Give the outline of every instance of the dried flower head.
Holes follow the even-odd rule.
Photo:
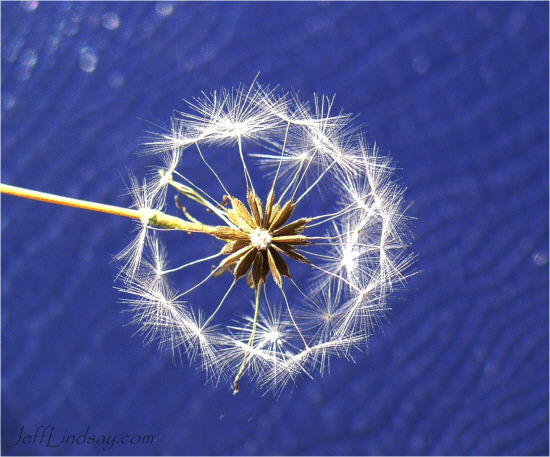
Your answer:
[[[229,379],[236,394],[243,375],[264,389],[278,392],[301,373],[310,376],[315,369],[323,373],[332,356],[351,358],[354,350],[365,344],[385,310],[388,293],[408,276],[411,260],[404,237],[402,189],[391,180],[392,168],[389,159],[379,156],[377,146],[369,147],[349,115],[333,112],[333,98],[315,97],[312,107],[291,96],[254,84],[201,96],[189,103],[190,113],[175,112],[171,129],[156,135],[148,144],[151,152],[162,156],[162,165],[142,186],[133,178],[131,189],[137,207],[143,211],[137,238],[123,251],[122,286],[137,323],[148,341],[155,339],[175,352],[183,351],[203,368],[212,380]],[[163,230],[182,231],[182,243],[193,243],[187,234],[205,234],[216,240],[214,251],[208,252],[214,243],[202,243],[205,255],[168,270],[166,252],[159,238]],[[223,278],[229,283],[223,294],[199,307],[193,296]],[[173,206],[166,203],[169,188],[176,190],[175,216],[162,211]],[[181,202],[183,198],[208,211],[193,216]],[[211,177],[207,186],[199,186],[194,179],[205,172]],[[193,284],[181,292],[172,288],[177,281]],[[220,196],[217,200],[208,193],[212,183]],[[197,279],[196,267],[207,267],[208,271]],[[242,290],[242,278],[246,276],[248,285]],[[257,179],[261,169],[268,178]],[[215,223],[204,223],[205,218],[215,219]]]

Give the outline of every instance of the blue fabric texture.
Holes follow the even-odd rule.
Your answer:
[[[259,71],[261,81],[311,97],[313,93],[337,94],[336,103],[368,127],[368,139],[394,158],[410,207],[418,274],[392,300],[388,318],[355,363],[337,360],[327,375],[310,380],[306,376],[276,399],[246,387],[234,398],[226,385],[206,385],[203,374],[138,338],[113,283],[118,267],[110,260],[131,238],[132,223],[125,219],[6,197],[2,198],[2,453],[7,454],[297,454],[407,454],[521,455],[548,454],[549,367],[548,362],[548,3],[536,3],[55,3],[2,3],[2,182],[122,206],[131,204],[123,189],[128,168],[141,175],[155,159],[137,154],[148,131],[168,125],[172,111],[200,92],[251,82]],[[58,443],[63,435],[154,435],[154,443],[122,444]],[[41,437],[17,443],[22,426],[27,434],[52,433],[58,447],[49,447]]]

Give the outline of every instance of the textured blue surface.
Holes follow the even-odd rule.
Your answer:
[[[245,389],[235,399],[225,387],[206,386],[202,375],[135,338],[112,282],[117,269],[110,259],[130,240],[128,220],[2,197],[2,452],[6,454],[104,454],[101,446],[75,445],[47,448],[39,443],[5,447],[16,440],[21,426],[33,433],[38,425],[54,425],[56,434],[82,434],[89,424],[92,434],[155,434],[154,445],[116,445],[105,453],[111,454],[548,454],[548,3],[419,3],[325,4],[230,3],[152,4],[82,3],[36,4],[2,3],[2,182],[120,205],[129,204],[122,182],[128,168],[140,171],[153,160],[135,155],[151,121],[166,126],[172,110],[199,92],[250,81],[261,70],[261,80],[309,95],[314,91],[337,94],[337,104],[359,115],[374,140],[397,161],[413,217],[419,274],[393,302],[388,321],[370,342],[369,353],[355,364],[339,361],[331,366],[332,374],[314,382],[305,379],[278,400]]]

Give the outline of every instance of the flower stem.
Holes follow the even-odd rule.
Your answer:
[[[15,196],[54,204],[67,206],[122,216],[137,219],[141,219],[142,213],[138,210],[120,207],[67,197],[57,195],[5,184],[0,184],[1,193]]]
[[[250,337],[248,343],[247,348],[248,348],[245,352],[241,366],[235,378],[234,383],[234,387],[233,394],[237,395],[240,389],[239,383],[238,382],[244,373],[247,366],[250,352],[250,348],[252,348],[254,341],[257,324],[259,316],[260,300],[261,293],[262,281],[260,280],[256,287],[255,310],[252,329]]]
[[[189,222],[177,217],[166,214],[160,211],[146,208],[140,209],[132,209],[67,197],[57,195],[5,184],[0,184],[0,192],[4,194],[60,205],[117,215],[140,220],[148,224],[165,228],[181,230],[191,232],[199,232],[211,234],[216,231],[216,227],[206,225],[196,222]]]

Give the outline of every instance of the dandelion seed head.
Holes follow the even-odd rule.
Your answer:
[[[311,105],[294,95],[254,83],[204,94],[189,101],[186,111],[175,111],[170,127],[146,143],[149,152],[160,157],[161,162],[141,185],[131,176],[130,191],[141,215],[137,236],[122,254],[122,289],[145,341],[156,341],[176,354],[184,354],[216,383],[222,379],[232,383],[235,394],[242,378],[263,391],[277,393],[300,377],[327,373],[332,357],[353,359],[385,317],[388,295],[411,275],[414,257],[407,253],[408,237],[402,188],[392,179],[393,168],[389,159],[381,155],[377,145],[370,146],[350,115],[334,110],[334,97],[314,96]],[[178,259],[179,266],[168,268],[168,251],[160,240],[163,230],[180,231],[183,245],[194,237],[210,236],[216,244],[204,243],[205,257]],[[243,277],[251,288],[250,297],[237,285]],[[175,208],[167,204],[169,192],[179,195]],[[205,184],[195,182],[197,176],[206,174],[212,179]],[[164,226],[158,221],[159,211],[166,211]],[[225,284],[223,294],[209,284]],[[258,171],[263,171],[266,178],[258,181]],[[252,299],[252,313],[245,310]],[[192,170],[199,162],[201,170]]]

